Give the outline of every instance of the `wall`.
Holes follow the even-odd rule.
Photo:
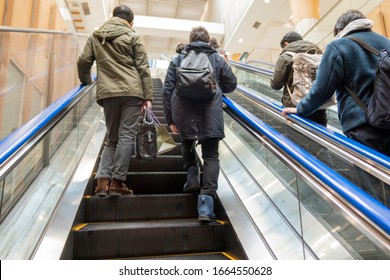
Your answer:
[[[76,60],[80,49],[85,42],[79,43],[78,36],[72,35],[34,33],[24,32],[12,32],[0,31],[0,140],[25,123],[49,105],[78,84]],[[55,0],[0,0],[0,25],[18,28],[32,28],[34,29],[67,31]]]
[[[242,19],[243,15],[246,15],[246,11],[251,4],[255,0],[239,0],[241,1],[233,0],[209,0],[207,4],[206,3],[205,13],[201,21],[209,21],[221,23],[225,24],[225,36],[221,43],[228,41],[228,40],[234,31],[236,27]]]
[[[389,38],[390,38],[390,0],[384,0],[379,6],[366,16],[368,17],[368,18],[373,20],[374,21],[374,25],[373,30]]]

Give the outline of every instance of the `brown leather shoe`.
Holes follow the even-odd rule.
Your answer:
[[[94,195],[100,197],[104,197],[108,196],[108,195],[110,180],[106,178],[97,178],[97,186],[95,189]]]
[[[129,189],[127,185],[121,181],[120,180],[112,179],[111,184],[109,190],[109,196],[112,197],[118,197],[124,195],[132,195],[133,193],[134,192],[130,189]]]

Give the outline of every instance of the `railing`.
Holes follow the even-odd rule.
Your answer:
[[[380,4],[384,0],[344,0],[340,1],[328,12],[309,30],[303,36],[304,39],[318,45],[320,48],[325,49],[328,44],[332,41],[334,37],[333,32],[335,24],[337,20],[342,14],[351,9],[355,9],[360,11],[364,14],[368,14],[370,12]]]
[[[0,244],[0,259],[29,259],[48,223],[52,214],[76,168],[92,135],[95,128],[101,119],[100,107],[95,101],[94,92],[95,88],[94,84],[90,86],[78,86],[50,105],[34,118],[15,131],[0,143],[0,179],[2,196],[1,201],[1,216],[0,233],[2,237]],[[9,250],[12,244],[19,244],[19,250]]]
[[[310,172],[328,191],[325,191],[320,202],[328,204],[333,200],[339,200],[339,203],[335,202],[333,205],[342,205],[346,201],[346,205],[337,207],[331,211],[332,215],[340,215],[349,222],[355,220],[350,225],[351,230],[361,231],[368,238],[367,243],[372,238],[371,226],[376,229],[375,237],[376,241],[388,257],[390,226],[390,210],[331,169],[312,156],[285,137],[271,128],[256,117],[249,113],[242,107],[225,96],[223,100],[226,106],[241,120],[248,124],[252,129],[260,134],[265,139],[270,139],[276,146],[276,150],[281,151],[295,162],[302,168]],[[299,193],[300,185],[289,176],[285,184],[294,183],[293,192],[297,191],[297,198],[302,205],[308,208],[315,215],[320,215],[317,219],[322,220],[321,215],[325,215],[326,221],[326,212],[319,213],[315,213],[315,209],[320,207],[323,212],[326,208],[330,209],[334,206],[321,207],[318,200],[313,201],[302,200],[305,192],[308,192],[301,189],[301,199]],[[333,234],[343,236],[342,231],[346,229],[329,226]],[[308,225],[294,226],[298,232]],[[271,191],[273,193],[268,185],[265,185],[265,192]],[[256,173],[252,175],[254,178],[261,177]],[[311,180],[304,178],[302,184]],[[287,217],[287,214],[280,210],[282,215]],[[313,193],[321,193],[319,189]],[[362,216],[365,223],[360,222]],[[295,214],[290,218],[294,221]],[[277,194],[282,195],[280,192],[275,190]],[[283,173],[281,169],[277,174],[278,177],[280,172]],[[264,151],[258,153],[264,155]],[[361,234],[357,232],[357,237]],[[276,187],[273,185],[272,190]]]
[[[66,32],[34,29],[24,29],[0,26],[0,61],[1,65],[0,80],[0,141],[38,114],[44,109],[78,84],[77,69],[76,62],[88,37],[86,34],[75,34]]]
[[[275,90],[270,87],[270,80],[272,77],[274,72],[272,70],[261,68],[255,66],[244,64],[231,61],[230,64],[233,68],[240,84],[257,91],[264,96],[275,102],[279,104],[283,94],[281,90]],[[327,109],[328,125],[334,129],[338,132],[341,132],[341,126],[339,122],[337,110],[337,106],[332,106]]]

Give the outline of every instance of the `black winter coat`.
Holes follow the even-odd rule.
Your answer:
[[[222,102],[222,94],[234,91],[237,85],[237,80],[230,67],[224,59],[209,44],[202,42],[194,42],[186,46],[185,51],[173,59],[169,66],[164,83],[162,92],[163,96],[164,110],[165,117],[169,125],[174,124],[179,129],[182,139],[195,139],[202,140],[210,138],[224,138],[224,126]],[[176,69],[180,64],[186,53],[191,50],[200,51],[209,53],[209,59],[213,68],[215,77],[218,82],[217,93],[213,99],[205,101],[199,101],[187,98],[179,97],[176,94]]]

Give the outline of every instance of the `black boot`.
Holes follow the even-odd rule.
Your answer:
[[[199,191],[200,187],[200,170],[199,166],[195,165],[196,166],[190,166],[187,171],[187,181],[184,185],[183,190],[183,192],[190,193],[196,192]]]

